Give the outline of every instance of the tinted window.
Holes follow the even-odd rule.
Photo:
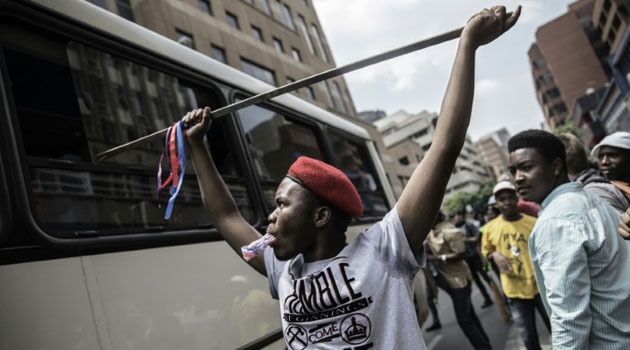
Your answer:
[[[331,132],[329,135],[333,148],[335,158],[333,163],[348,176],[359,193],[363,203],[364,210],[363,217],[381,216],[387,213],[388,207],[386,199],[383,190],[379,184],[377,176],[369,157],[366,147],[345,137],[341,133]]]
[[[217,109],[221,104],[219,96],[214,90],[197,87],[174,76],[79,43],[51,37],[47,34],[5,24],[0,27],[0,33],[13,96],[18,124],[30,177],[28,183],[37,219],[57,237],[75,237],[75,231],[94,230],[102,234],[143,232],[157,228],[181,229],[210,224],[210,220],[203,209],[191,161],[187,162],[186,177],[170,221],[164,219],[165,205],[169,195],[166,189],[158,199],[156,188],[156,175],[158,163],[164,144],[164,139],[155,139],[99,163],[94,161],[96,154],[166,127],[177,121],[189,110],[207,105]],[[208,138],[216,162],[245,217],[253,222],[253,212],[228,134],[226,120],[218,119],[213,125]]]
[[[320,146],[320,142],[313,127],[300,123],[272,110],[257,106],[252,106],[239,111],[239,118],[245,134],[250,154],[257,172],[260,176],[269,208],[275,207],[274,197],[277,186],[285,176],[289,167],[298,157],[302,155],[321,160],[327,161]]]

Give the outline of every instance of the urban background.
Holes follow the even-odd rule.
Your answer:
[[[630,129],[630,27],[630,1],[614,0],[581,0],[569,4],[564,14],[538,27],[528,52],[521,53],[528,56],[531,72],[531,85],[544,116],[539,128],[551,131],[575,133],[590,148],[611,132]],[[279,86],[337,66],[312,0],[174,0],[154,1],[132,0],[87,0],[94,4],[275,86]],[[409,112],[403,109],[388,114],[383,110],[357,110],[344,76],[339,77],[299,90],[296,95],[365,128],[371,135],[379,152],[389,180],[397,196],[401,193],[413,170],[430,146],[438,115],[436,111]],[[468,136],[449,182],[445,197],[445,210],[450,211],[464,207],[471,211],[482,208],[490,194],[492,186],[507,170],[506,143],[511,134],[506,128],[497,125],[495,130],[475,140]]]

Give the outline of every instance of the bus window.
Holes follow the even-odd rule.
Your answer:
[[[363,217],[381,217],[388,211],[388,207],[385,195],[377,179],[376,174],[369,159],[366,147],[361,145],[346,138],[335,132],[329,132],[329,137],[332,145],[335,158],[334,162],[337,167],[345,173],[352,182],[359,193],[363,203]]]
[[[326,159],[323,152],[314,127],[292,120],[277,112],[258,106],[250,106],[239,111],[239,118],[255,168],[259,175],[263,188],[265,199],[269,209],[275,208],[275,191],[280,182],[284,178],[289,167],[299,156],[306,156],[325,161]]]
[[[164,128],[180,119],[188,110],[207,105],[217,109],[222,104],[218,89],[200,88],[175,76],[80,43],[20,24],[0,23],[0,38],[10,83],[18,127],[29,175],[30,193],[36,219],[51,236],[62,238],[78,237],[83,230],[92,235],[112,235],[144,232],[153,230],[179,230],[211,225],[210,219],[203,208],[191,161],[187,161],[186,178],[169,222],[164,219],[165,205],[169,197],[167,188],[158,199],[156,192],[156,175],[159,158],[164,146],[164,139],[156,139],[100,163],[94,162],[94,156],[110,148]],[[227,123],[228,117],[214,122],[206,141],[211,143],[214,158],[244,217],[250,222],[256,221],[241,169],[236,162]]]

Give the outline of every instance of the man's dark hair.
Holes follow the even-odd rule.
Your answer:
[[[556,158],[560,158],[562,162],[562,169],[566,172],[567,170],[565,146],[559,138],[551,133],[541,130],[536,130],[532,129],[521,132],[511,137],[508,142],[508,152],[511,153],[519,149],[526,148],[534,148],[548,163],[552,163]]]

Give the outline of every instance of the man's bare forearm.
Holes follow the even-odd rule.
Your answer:
[[[402,194],[397,207],[411,247],[414,251],[419,248],[433,226],[433,219],[438,211],[451,173],[458,155],[465,140],[466,132],[470,119],[474,89],[474,63],[475,49],[461,40],[447,88],[439,117],[433,142],[429,151],[421,163],[416,167],[408,184]],[[421,198],[423,205],[419,205]]]
[[[214,225],[225,240],[236,253],[241,257],[241,247],[261,237],[261,234],[242,217],[234,200],[226,185],[218,172],[210,154],[203,142],[203,138],[211,124],[211,115],[210,110],[207,106],[204,110],[199,109],[190,112],[182,119],[189,128],[187,134],[187,142],[197,177],[203,204],[209,214]],[[263,254],[260,254],[247,262],[261,274],[266,275]]]

